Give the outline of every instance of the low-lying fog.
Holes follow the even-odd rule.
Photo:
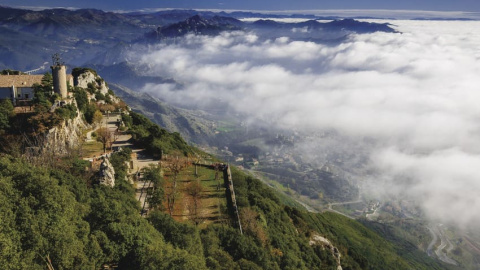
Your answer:
[[[270,40],[264,40],[251,33],[238,32],[212,37],[190,35],[170,45],[160,45],[134,57],[143,64],[148,64],[152,74],[173,78],[181,83],[181,87],[173,84],[147,85],[143,90],[154,94],[167,101],[188,106],[221,96],[236,112],[247,115],[252,119],[262,119],[277,127],[310,132],[334,129],[356,147],[366,148],[368,158],[364,163],[376,173],[357,177],[374,185],[376,190],[366,190],[380,194],[410,196],[417,200],[430,218],[454,223],[460,226],[480,224],[480,22],[426,21],[392,21],[399,33],[378,33],[352,36],[342,43],[325,45],[301,41],[293,41],[286,37]]]

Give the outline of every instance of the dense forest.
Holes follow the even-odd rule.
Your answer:
[[[89,163],[74,154],[58,158],[54,164],[38,166],[30,163],[21,156],[13,156],[7,153],[0,153],[0,269],[100,269],[106,267],[116,267],[120,269],[336,269],[341,265],[342,269],[446,269],[442,265],[418,251],[415,246],[404,242],[402,246],[395,245],[361,223],[333,213],[311,213],[287,205],[275,191],[258,180],[232,167],[237,204],[243,229],[243,235],[234,221],[227,221],[202,227],[190,221],[182,222],[175,221],[161,206],[153,209],[146,218],[140,215],[140,203],[136,200],[134,187],[125,180],[127,162],[131,158],[129,150],[113,153],[110,159],[115,169],[116,184],[113,188],[98,184],[90,171],[85,169]],[[157,157],[174,151],[187,155],[202,152],[186,144],[178,133],[171,133],[153,123],[143,115],[132,112],[123,116],[123,120],[135,143]],[[93,116],[97,109],[84,99],[86,90],[74,89],[80,113]],[[2,104],[2,123],[4,130],[8,130],[10,122],[14,118],[10,104]]]

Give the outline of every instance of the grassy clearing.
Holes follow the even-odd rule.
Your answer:
[[[215,179],[215,170],[197,166],[198,177],[195,176],[195,166],[191,165],[181,172],[177,177],[177,190],[174,208],[172,216],[175,220],[182,222],[193,222],[197,220],[202,228],[208,224],[226,222],[228,218],[225,194],[225,189],[223,185],[223,173],[219,173],[217,182]],[[194,198],[188,193],[189,188],[195,181],[199,181],[202,187],[197,205],[197,215],[194,214]],[[164,176],[166,181],[164,187],[166,194],[171,193],[173,184],[173,175],[167,171]],[[164,208],[168,209],[166,203]],[[220,184],[219,189],[217,186]]]
[[[85,142],[82,147],[82,152],[83,157],[89,157],[98,156],[102,154],[103,154],[103,144],[100,142],[95,141],[91,141],[89,142]]]

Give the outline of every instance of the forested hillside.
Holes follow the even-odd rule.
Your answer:
[[[270,189],[258,181],[235,171],[238,201],[245,220],[244,235],[229,224],[213,225],[201,230],[189,223],[178,223],[165,213],[156,210],[146,220],[139,215],[139,206],[134,197],[134,191],[128,182],[120,181],[114,189],[92,184],[83,175],[76,160],[65,169],[51,169],[32,167],[24,161],[3,155],[0,159],[0,195],[1,219],[0,234],[2,254],[0,261],[3,269],[43,269],[51,262],[55,269],[97,269],[106,264],[117,265],[121,269],[336,269],[336,257],[323,242],[311,242],[315,235],[323,236],[331,241],[341,255],[342,269],[383,269],[387,265],[400,269],[443,269],[433,260],[418,261],[414,258],[401,258],[392,244],[357,222],[332,213],[312,214],[284,206]]]

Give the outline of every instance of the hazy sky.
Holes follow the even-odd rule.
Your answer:
[[[297,1],[285,0],[266,0],[262,1],[252,0],[164,0],[157,1],[149,0],[138,0],[134,1],[126,0],[85,0],[81,1],[75,0],[45,0],[41,1],[35,0],[0,0],[0,5],[17,6],[67,7],[94,8],[107,10],[155,8],[197,8],[232,9],[280,10],[324,9],[396,9],[419,10],[456,11],[480,11],[480,1],[476,0],[458,0],[454,1],[450,0],[406,0],[402,1],[380,0],[344,0],[340,1],[328,0],[301,0]]]

